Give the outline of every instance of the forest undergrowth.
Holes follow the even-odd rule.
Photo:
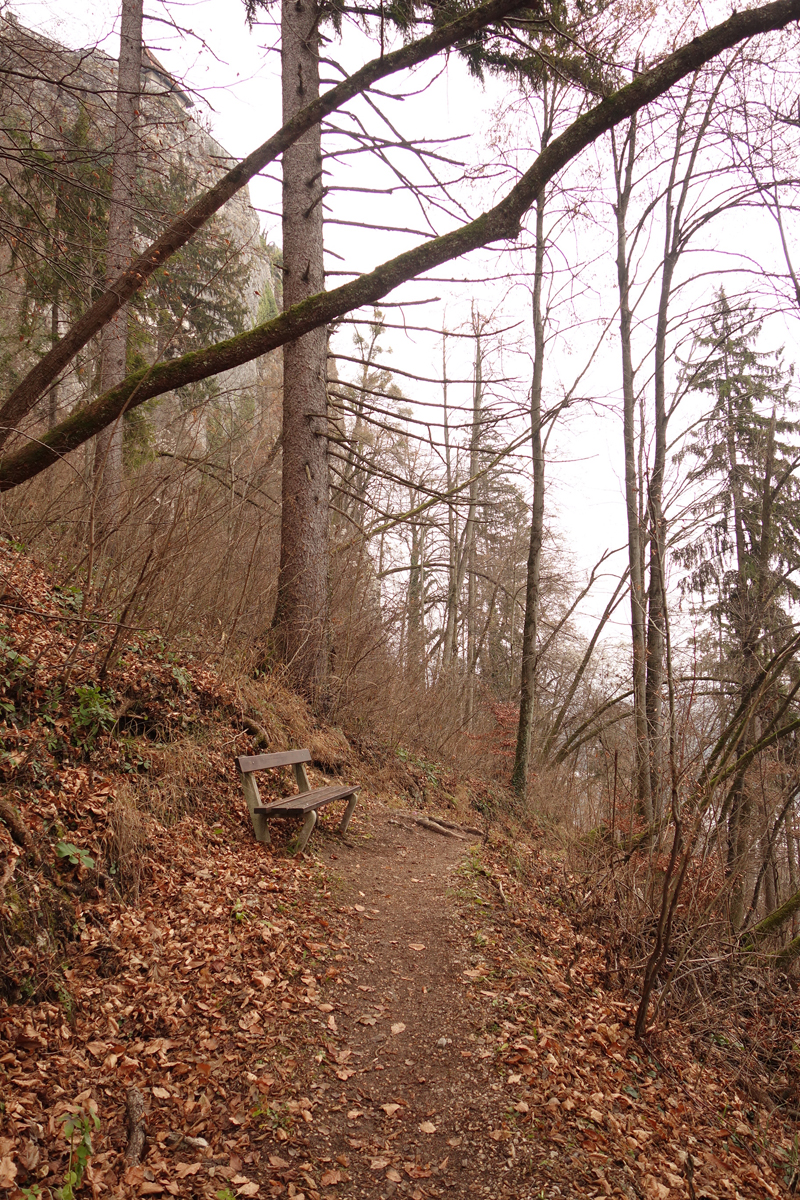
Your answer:
[[[535,821],[496,781],[465,776],[403,748],[322,724],[276,677],[242,678],[215,672],[151,634],[118,628],[106,615],[87,611],[79,590],[60,585],[19,548],[2,548],[0,859],[2,937],[0,1037],[0,1192],[11,1197],[138,1196],[269,1197],[438,1196],[470,1188],[470,1159],[432,1153],[436,1114],[417,1121],[414,1151],[396,1153],[399,1123],[415,1112],[413,1098],[400,1093],[370,1117],[365,1097],[351,1110],[344,1088],[363,1083],[358,1037],[391,1017],[389,1005],[355,1018],[365,969],[369,975],[369,938],[387,940],[402,903],[374,908],[347,878],[383,828],[422,810],[482,832],[482,838],[453,846],[460,886],[450,889],[443,869],[438,906],[469,964],[446,993],[466,1032],[447,1084],[457,1093],[465,1063],[478,1063],[493,1110],[476,1142],[520,1172],[516,1196],[733,1197],[789,1196],[798,1190],[799,1033],[795,975],[768,975],[762,965],[704,964],[685,991],[665,995],[643,1040],[632,1031],[653,928],[628,918],[625,905],[642,885],[634,864],[603,857],[602,844]],[[364,789],[346,840],[334,834],[336,815],[323,816],[305,855],[293,855],[288,822],[269,848],[254,842],[233,759],[264,744],[275,750],[309,745],[317,783],[344,773]],[[342,1149],[324,1153],[314,1135],[337,1122],[354,1126]],[[288,790],[289,778],[262,779],[265,798]]]

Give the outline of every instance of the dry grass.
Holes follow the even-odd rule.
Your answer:
[[[146,819],[137,806],[137,795],[132,789],[123,786],[117,789],[117,793],[109,808],[108,817],[108,829],[105,846],[105,853],[108,871],[122,896],[134,902],[138,901],[141,879],[142,861],[147,840]]]

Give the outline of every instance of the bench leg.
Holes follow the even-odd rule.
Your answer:
[[[253,812],[254,808],[261,805],[260,793],[252,774],[247,774],[242,777],[243,789],[252,823],[256,840],[265,845],[271,845],[267,814]]]
[[[296,843],[296,852],[302,851],[305,847],[316,824],[317,818],[317,812],[311,809],[307,814]]]
[[[350,797],[344,814],[339,827],[339,834],[345,835],[351,819],[359,796],[355,794]]]

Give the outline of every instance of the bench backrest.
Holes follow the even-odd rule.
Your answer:
[[[309,749],[300,749],[298,750],[251,756],[240,756],[236,758],[236,764],[240,773],[245,775],[255,771],[289,765],[311,762],[311,755]]]

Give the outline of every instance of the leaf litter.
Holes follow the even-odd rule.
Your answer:
[[[63,1118],[83,1112],[99,1119],[81,1189],[92,1196],[279,1197],[428,1197],[472,1194],[491,1197],[760,1198],[793,1194],[797,1186],[797,1149],[779,1113],[739,1091],[719,1060],[701,1061],[689,1031],[677,1022],[637,1043],[632,1031],[635,1000],[609,985],[602,945],[567,914],[564,868],[539,847],[514,845],[527,862],[524,882],[506,866],[509,848],[496,834],[465,857],[463,845],[393,819],[402,801],[397,781],[376,768],[374,751],[348,768],[370,783],[345,845],[323,825],[303,859],[255,844],[232,767],[233,756],[252,747],[235,690],[207,669],[172,659],[145,637],[129,639],[100,689],[96,681],[97,644],[59,625],[59,593],[48,576],[22,556],[3,551],[3,568],[19,608],[6,623],[6,719],[0,829],[5,1007],[0,1014],[0,1191],[14,1200],[63,1184],[70,1159]],[[131,767],[172,804],[128,813],[131,858],[126,889],[111,873],[121,797],[131,794]],[[147,1145],[141,1164],[127,1165],[126,1094],[132,1086],[145,1098]],[[160,766],[153,728],[170,748],[190,737],[202,745],[175,780]],[[76,739],[76,687],[94,703],[99,728]],[[104,725],[103,704],[114,704],[114,728]],[[449,811],[444,786],[429,799]]]

